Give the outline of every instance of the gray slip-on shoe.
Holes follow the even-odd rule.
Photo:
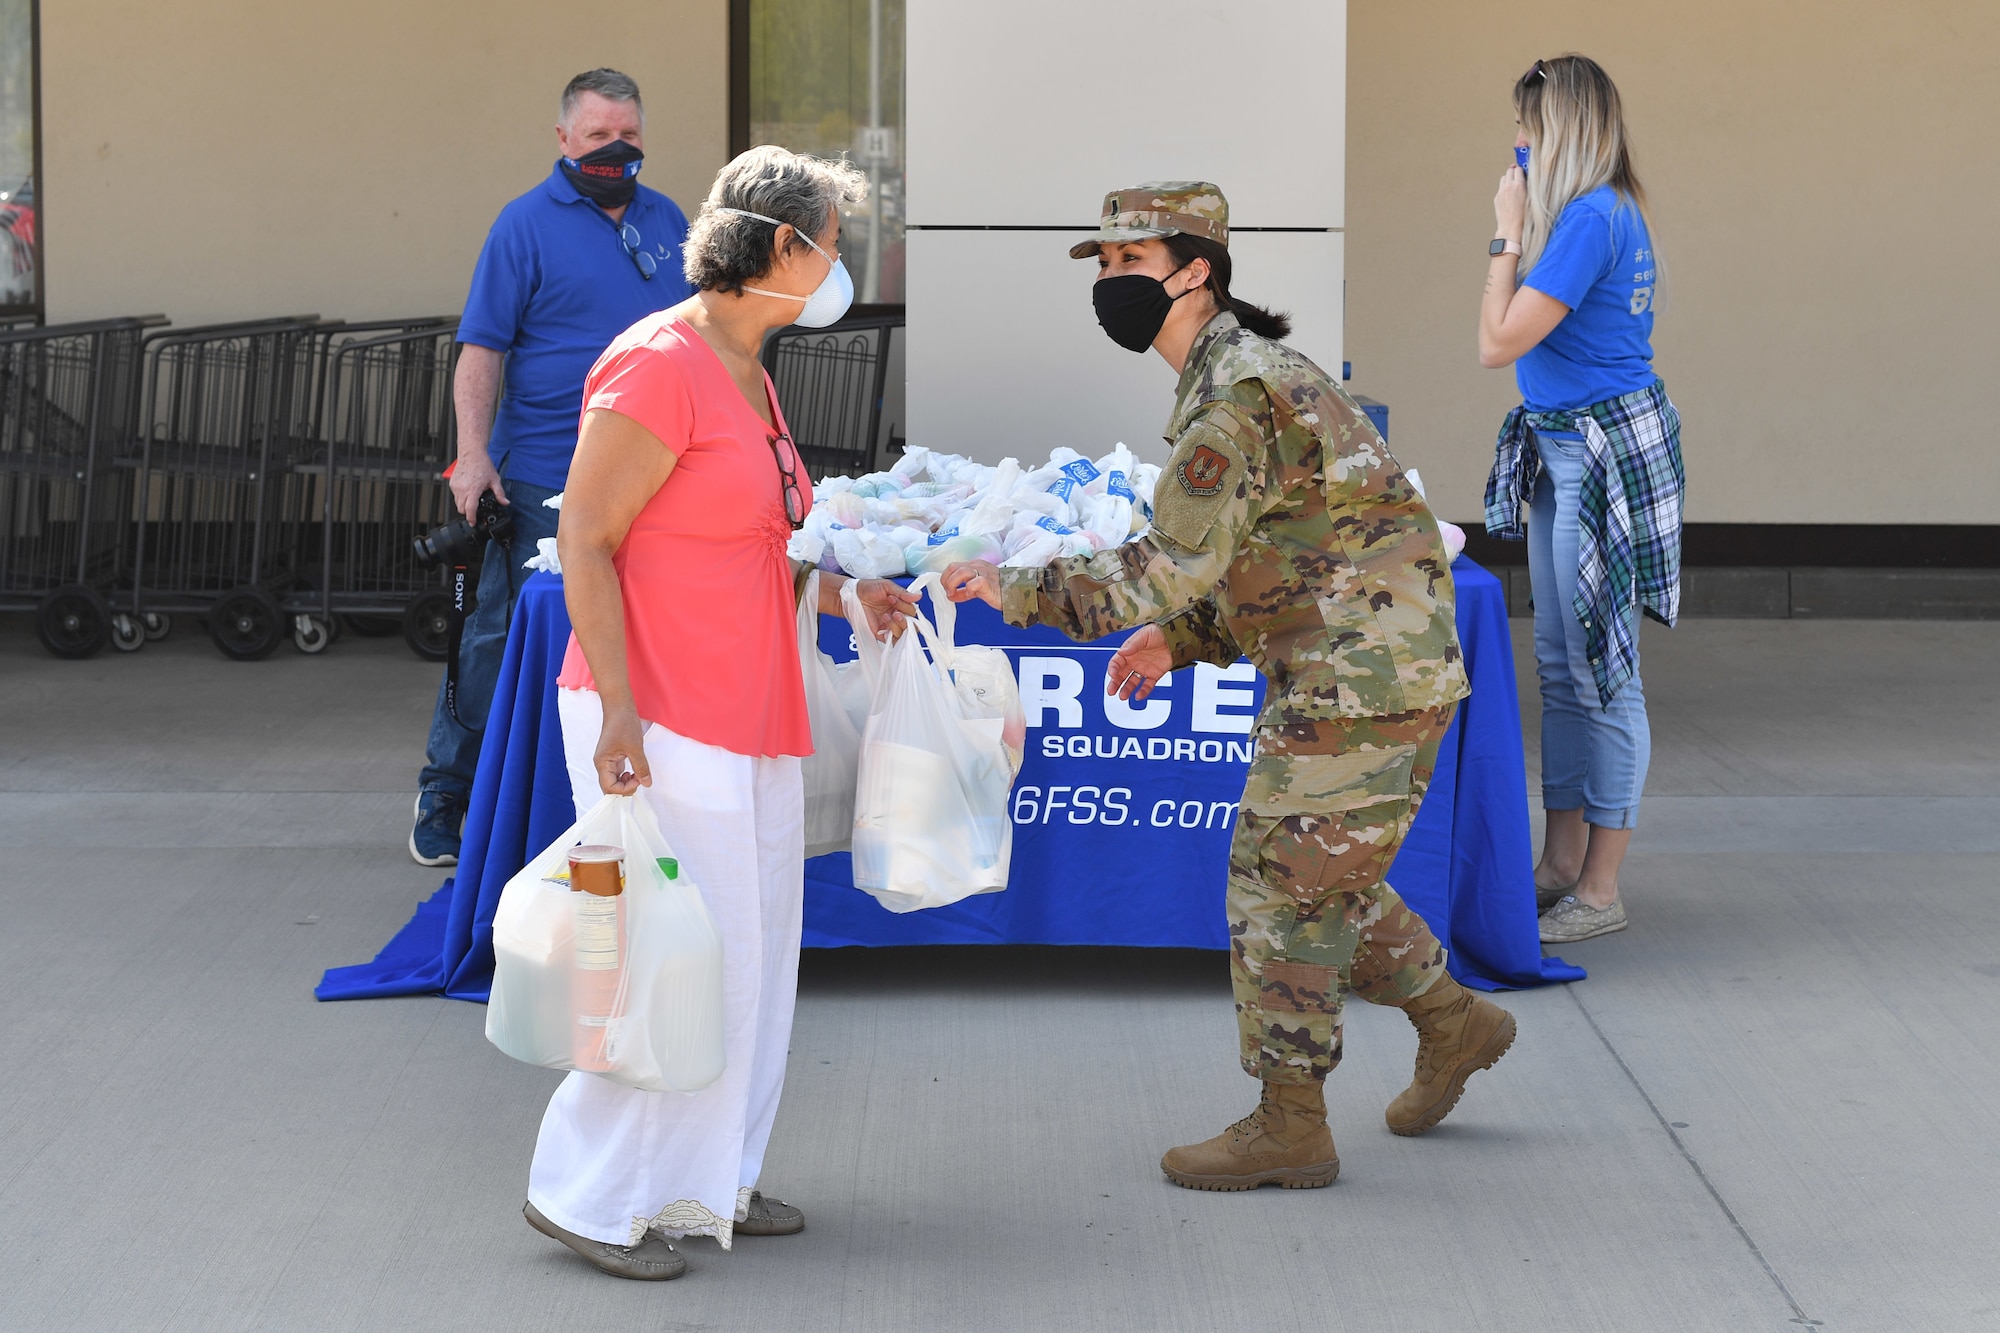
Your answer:
[[[734,1235],[771,1236],[794,1234],[803,1230],[804,1222],[801,1210],[780,1200],[768,1199],[759,1191],[752,1191],[745,1219],[734,1223]]]
[[[1537,912],[1538,916],[1546,912],[1563,898],[1574,893],[1576,885],[1544,887],[1538,884],[1535,891]]]
[[[524,1205],[524,1217],[534,1229],[566,1246],[601,1271],[618,1277],[637,1280],[662,1281],[680,1277],[687,1269],[686,1260],[666,1239],[650,1233],[636,1246],[619,1246],[591,1239],[566,1230],[548,1219],[531,1202]]]
[[[1610,906],[1601,909],[1593,907],[1572,896],[1565,896],[1540,917],[1540,941],[1545,944],[1570,944],[1623,930],[1628,924],[1622,900],[1616,900]]]

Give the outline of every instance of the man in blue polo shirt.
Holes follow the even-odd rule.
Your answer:
[[[545,182],[503,207],[482,248],[457,336],[462,345],[454,382],[459,453],[450,484],[459,512],[473,521],[481,497],[490,492],[514,518],[509,545],[488,544],[475,610],[465,624],[459,655],[455,714],[441,685],[408,848],[421,865],[453,864],[515,596],[528,574],[521,565],[556,528],[557,514],[542,503],[564,487],[576,438],[585,375],[606,346],[632,323],[689,296],[680,256],[688,222],[672,200],[637,183],[642,155],[643,111],[636,83],[621,72],[598,68],[571,79],[562,96],[557,134],[560,157]]]

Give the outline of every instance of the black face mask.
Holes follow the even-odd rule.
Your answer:
[[[561,167],[566,177],[584,197],[606,209],[626,206],[636,195],[636,179],[644,153],[625,140],[615,140],[577,159],[562,158]]]
[[[1129,274],[1097,280],[1093,285],[1093,303],[1100,325],[1112,340],[1133,353],[1143,353],[1149,349],[1179,297],[1168,295],[1161,280],[1142,274]]]

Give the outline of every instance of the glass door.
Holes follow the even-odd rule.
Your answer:
[[[0,322],[42,316],[41,252],[38,210],[39,160],[37,66],[38,0],[0,0]]]
[[[847,158],[869,173],[869,199],[843,219],[843,256],[855,280],[858,306],[900,305],[904,300],[904,0],[738,0],[733,17],[744,29],[736,36],[747,89],[746,123],[738,125],[733,151],[766,143],[821,156]]]

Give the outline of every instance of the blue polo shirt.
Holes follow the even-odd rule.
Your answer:
[[[619,225],[572,186],[557,164],[545,182],[503,207],[481,250],[457,336],[462,341],[504,353],[504,390],[495,418],[489,449],[502,476],[557,490],[564,486],[575,445],[583,386],[588,372],[608,343],[641,318],[685,300],[691,292],[682,274],[682,248],[688,228],[684,214],[671,199],[640,184],[622,222],[635,228],[658,266],[651,280],[644,278],[619,239]]]

